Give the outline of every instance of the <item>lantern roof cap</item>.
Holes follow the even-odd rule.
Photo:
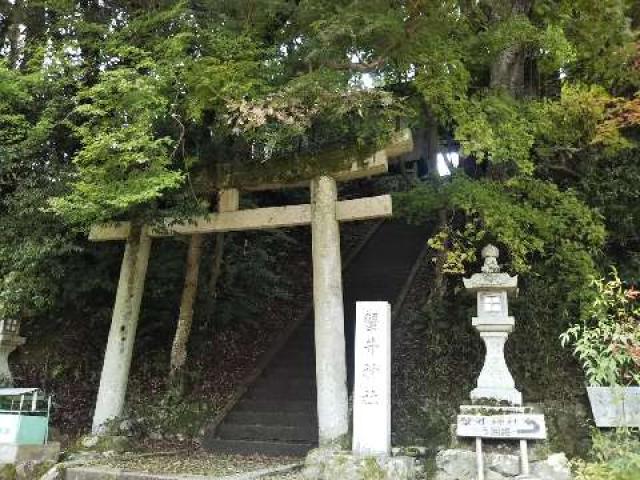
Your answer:
[[[488,244],[482,249],[481,253],[484,263],[481,269],[481,273],[475,273],[469,278],[463,278],[465,288],[473,292],[482,290],[501,291],[506,291],[509,293],[517,293],[517,289],[518,277],[501,272],[501,268],[497,261],[500,254],[499,249],[492,244]]]

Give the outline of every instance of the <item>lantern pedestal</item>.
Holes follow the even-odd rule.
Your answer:
[[[0,384],[8,386],[13,385],[13,377],[9,367],[9,355],[19,346],[23,345],[26,340],[25,338],[17,335],[0,333]]]
[[[493,319],[490,323],[478,318],[473,318],[473,326],[478,330],[486,348],[485,361],[477,382],[477,387],[471,393],[471,400],[476,402],[482,399],[489,399],[498,401],[507,402],[512,405],[522,405],[522,394],[515,387],[515,383],[506,363],[504,352],[504,346],[510,333],[513,329],[515,322],[513,317],[508,317],[501,319]]]

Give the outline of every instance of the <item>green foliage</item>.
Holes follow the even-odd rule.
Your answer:
[[[83,146],[76,155],[75,162],[83,171],[82,177],[72,184],[72,192],[66,196],[51,200],[53,208],[74,223],[87,224],[118,218],[135,208],[158,199],[165,191],[177,188],[182,183],[183,175],[170,169],[173,141],[168,137],[156,137],[153,126],[169,115],[167,102],[156,79],[148,75],[142,75],[131,69],[124,68],[106,72],[102,76],[101,82],[78,95],[75,113],[84,121],[75,129]]]
[[[311,158],[325,150],[342,146],[348,149],[354,147],[374,149],[384,143],[395,130],[399,120],[407,116],[409,110],[398,103],[390,93],[379,90],[366,91],[350,86],[348,75],[323,68],[293,79],[283,87],[263,97],[252,101],[243,100],[228,103],[228,122],[234,134],[254,143],[253,161],[267,162],[272,159],[285,158],[295,154],[302,170],[310,163],[302,161],[307,157]],[[322,169],[321,165],[311,169]],[[272,174],[277,178],[277,171]]]
[[[602,149],[609,157],[633,146],[633,140],[623,134],[620,128],[611,125],[611,116],[619,100],[614,98],[601,87],[596,85],[589,86],[564,84],[559,102],[544,102],[537,106],[536,118],[540,123],[538,129],[538,142],[536,146],[537,153],[544,160],[552,159],[556,163],[566,162],[570,158],[575,158],[597,148]]]
[[[131,414],[132,418],[142,419],[138,427],[143,435],[151,433],[160,433],[167,437],[178,434],[191,438],[196,438],[203,425],[207,424],[215,414],[219,406],[196,398],[187,398],[183,395],[170,393],[166,395],[159,396],[150,399],[142,392],[137,392],[131,404]]]
[[[580,460],[574,460],[573,465],[576,480],[634,480],[640,476],[640,441],[636,432],[625,430],[617,430],[610,433],[602,433],[594,429],[593,436],[593,448],[591,454],[592,460],[588,461]]]
[[[561,337],[563,345],[571,344],[574,348],[574,353],[583,365],[588,380],[591,385],[640,385],[640,329],[638,325],[640,318],[640,307],[637,303],[638,292],[625,286],[619,277],[617,271],[613,269],[609,280],[596,278],[592,280],[593,298],[590,304],[584,309],[582,321],[571,326]]]
[[[447,182],[428,182],[406,193],[397,194],[399,214],[415,222],[421,222],[435,216],[439,210],[446,209],[450,220],[431,240],[432,248],[446,252],[447,258],[445,270],[451,273],[464,273],[475,260],[480,247],[490,241],[499,242],[509,256],[509,268],[516,272],[529,272],[537,262],[546,263],[565,275],[564,280],[575,286],[580,286],[595,269],[592,256],[597,254],[604,240],[604,229],[599,216],[591,211],[570,191],[563,192],[556,187],[543,181],[522,177],[503,182],[487,180],[474,180],[463,175],[457,175]]]
[[[261,68],[261,61],[266,55],[250,37],[242,35],[234,35],[221,29],[217,29],[207,34],[207,43],[206,48],[209,55],[205,57],[193,59],[186,70],[184,80],[185,85],[189,90],[186,100],[186,110],[189,117],[197,121],[203,121],[206,112],[225,108],[226,103],[239,102],[244,99],[257,97],[269,91],[268,82],[269,73],[277,76],[278,72],[275,67],[269,72]]]
[[[607,253],[611,263],[616,264],[622,278],[631,284],[638,284],[640,277],[639,273],[637,236],[640,226],[640,206],[637,202],[628,200],[637,198],[640,181],[640,166],[637,161],[638,149],[623,150],[614,156],[606,155],[593,156],[581,166],[584,170],[580,188],[593,206],[599,209],[605,220],[608,233]]]
[[[282,277],[280,264],[288,249],[295,247],[295,240],[284,232],[276,232],[271,234],[252,234],[238,235],[230,234],[230,238],[225,241],[228,246],[225,256],[225,265],[218,290],[216,310],[214,315],[215,325],[210,326],[215,329],[221,329],[233,325],[257,325],[260,321],[260,313],[265,302],[276,300],[290,300],[288,293],[289,279]],[[249,297],[246,292],[255,292]],[[269,289],[265,289],[264,285],[270,285]]]
[[[506,17],[504,21],[497,22],[490,28],[479,34],[477,38],[478,44],[477,48],[482,52],[487,52],[487,60],[494,61],[503,52],[509,48],[513,48],[514,44],[527,51],[529,55],[537,60],[539,68],[547,74],[552,74],[572,63],[576,60],[576,48],[567,37],[564,30],[557,25],[550,23],[545,27],[535,24],[532,19],[521,14]]]
[[[473,97],[467,102],[462,102],[458,105],[456,137],[462,146],[463,153],[474,157],[480,160],[489,160],[494,164],[498,164],[511,162],[516,166],[518,171],[524,174],[532,174],[534,166],[531,157],[531,148],[534,142],[534,131],[535,125],[528,116],[526,112],[527,104],[523,105],[515,101],[511,96],[499,92],[490,96]]]
[[[4,464],[0,469],[0,477],[9,480],[15,480],[16,478],[16,469],[14,465],[12,464]]]

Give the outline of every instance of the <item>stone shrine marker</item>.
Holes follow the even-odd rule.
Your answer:
[[[353,402],[353,453],[359,455],[389,455],[391,446],[391,307],[388,302],[356,302],[355,364],[355,380]]]

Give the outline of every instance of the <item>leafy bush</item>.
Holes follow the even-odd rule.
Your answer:
[[[616,270],[613,268],[610,280],[602,279],[593,279],[594,296],[584,313],[582,321],[573,325],[561,335],[563,346],[572,343],[575,347],[574,352],[583,365],[588,380],[591,385],[619,385],[640,384],[640,305],[637,300],[640,292],[625,287]]]
[[[577,460],[573,462],[576,480],[635,480],[640,478],[640,440],[636,432],[625,430],[618,430],[606,435],[596,430],[593,435],[592,461]]]

